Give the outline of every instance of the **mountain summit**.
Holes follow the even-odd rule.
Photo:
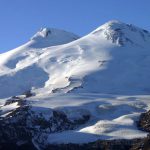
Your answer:
[[[64,31],[64,30],[57,29],[51,28],[41,28],[40,31],[37,32],[31,39],[31,40],[34,44],[35,47],[36,45],[38,49],[41,46],[45,47],[58,45],[68,43],[74,40],[76,40],[80,37],[72,33]]]
[[[142,43],[144,46],[145,42],[145,41],[149,41],[150,34],[147,30],[141,29],[131,24],[127,24],[116,20],[112,20],[114,21],[110,21],[101,26],[91,33],[96,34],[104,34],[106,38],[112,40],[113,43],[118,43],[120,45],[124,45],[125,43],[136,44],[138,44],[137,45]]]

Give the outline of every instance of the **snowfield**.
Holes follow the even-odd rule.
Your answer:
[[[136,123],[138,120],[141,113],[146,111],[150,109],[150,96],[145,95],[125,96],[113,95],[93,94],[88,93],[86,94],[65,94],[57,95],[45,98],[42,97],[30,98],[31,102],[32,100],[32,105],[36,107],[43,107],[50,108],[62,111],[66,113],[69,118],[75,118],[75,117],[79,118],[81,114],[90,114],[91,118],[88,122],[75,130],[65,131],[58,133],[49,134],[49,136],[46,142],[51,143],[86,143],[100,139],[104,140],[104,139],[108,140],[117,139],[123,139],[142,138],[147,136],[147,133],[142,131],[138,130]]]
[[[0,110],[0,114],[3,115],[14,108],[18,107],[16,103],[9,106],[3,106],[4,100],[9,97],[20,95],[28,91],[34,92],[34,96],[27,98],[28,102],[35,108],[34,111],[40,111],[47,116],[48,114],[44,113],[43,109],[49,108],[63,111],[71,121],[79,118],[85,114],[89,114],[90,118],[88,122],[73,130],[65,131],[49,134],[46,143],[85,143],[99,139],[128,139],[145,137],[147,133],[137,129],[136,121],[138,120],[141,113],[150,109],[150,52],[150,33],[133,25],[129,25],[118,21],[110,21],[87,35],[81,38],[71,33],[56,29],[46,28],[42,29],[33,36],[29,42],[20,47],[2,54],[0,54]]]

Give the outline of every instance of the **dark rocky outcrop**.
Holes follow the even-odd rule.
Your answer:
[[[150,150],[150,110],[146,112],[141,114],[139,121],[137,123],[138,128],[143,131],[145,131],[149,133],[147,137],[142,139],[136,144],[133,146],[132,150]]]
[[[149,135],[145,138],[141,139],[133,145],[131,149],[129,150],[150,150],[150,136]]]
[[[139,142],[141,140],[139,139],[135,139],[133,140],[109,140],[111,141],[104,140],[100,140],[93,142],[92,142],[85,144],[62,144],[58,145],[52,144],[54,145],[50,145],[45,149],[48,150],[130,150],[133,146],[135,144]]]
[[[149,132],[150,132],[150,109],[148,112],[144,113],[141,114],[140,119],[138,123],[138,127],[142,130]]]

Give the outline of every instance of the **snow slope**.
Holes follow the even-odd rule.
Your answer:
[[[137,96],[140,95],[148,95],[150,92],[150,53],[149,49],[150,45],[150,33],[133,25],[129,25],[118,21],[110,21],[95,30],[87,35],[79,39],[74,35],[60,30],[52,29],[43,29],[34,35],[28,43],[18,48],[0,55],[0,98],[4,98],[16,95],[19,95],[30,90],[36,95],[29,99],[33,106],[38,107],[38,106],[64,110],[69,117],[79,117],[80,113],[87,112],[91,113],[91,120],[84,126],[79,129],[71,131],[53,134],[49,135],[48,142],[82,142],[92,141],[98,139],[129,138],[133,138],[146,136],[146,133],[139,131],[136,127],[135,122],[142,111],[143,113],[150,106],[149,96]],[[78,137],[77,141],[76,141],[74,137]],[[65,140],[64,135],[68,135],[67,136]],[[135,95],[133,97],[129,95]]]
[[[62,30],[45,28],[43,29],[42,29],[33,36],[30,41],[25,44],[24,45],[17,48],[8,52],[1,54],[0,55],[0,60],[1,58],[0,65],[0,90],[1,90],[0,94],[0,98],[8,97],[11,96],[21,94],[28,90],[29,90],[33,87],[40,87],[45,85],[45,83],[49,78],[49,73],[45,72],[44,68],[41,68],[39,64],[40,59],[40,55],[43,54],[43,49],[46,47],[53,46],[70,42],[79,38],[79,37],[71,33]]]

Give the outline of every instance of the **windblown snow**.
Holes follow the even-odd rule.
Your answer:
[[[66,112],[71,117],[79,117],[80,113],[87,112],[92,116],[89,122],[81,127],[75,130],[58,133],[50,134],[47,142],[56,142],[60,143],[64,142],[77,143],[82,143],[92,141],[99,139],[133,138],[146,136],[147,133],[140,131],[136,128],[135,122],[138,118],[141,112],[145,111],[149,108],[150,104],[149,100],[150,96],[145,96],[150,94],[150,49],[150,33],[147,31],[132,25],[126,24],[119,21],[110,21],[95,30],[87,35],[81,38],[71,33],[62,30],[47,28],[42,29],[31,38],[29,42],[20,47],[2,54],[0,54],[0,97],[1,99],[16,95],[20,95],[30,90],[36,95],[27,99],[32,102],[34,106],[53,108],[60,109]],[[6,108],[2,111],[7,111]]]

